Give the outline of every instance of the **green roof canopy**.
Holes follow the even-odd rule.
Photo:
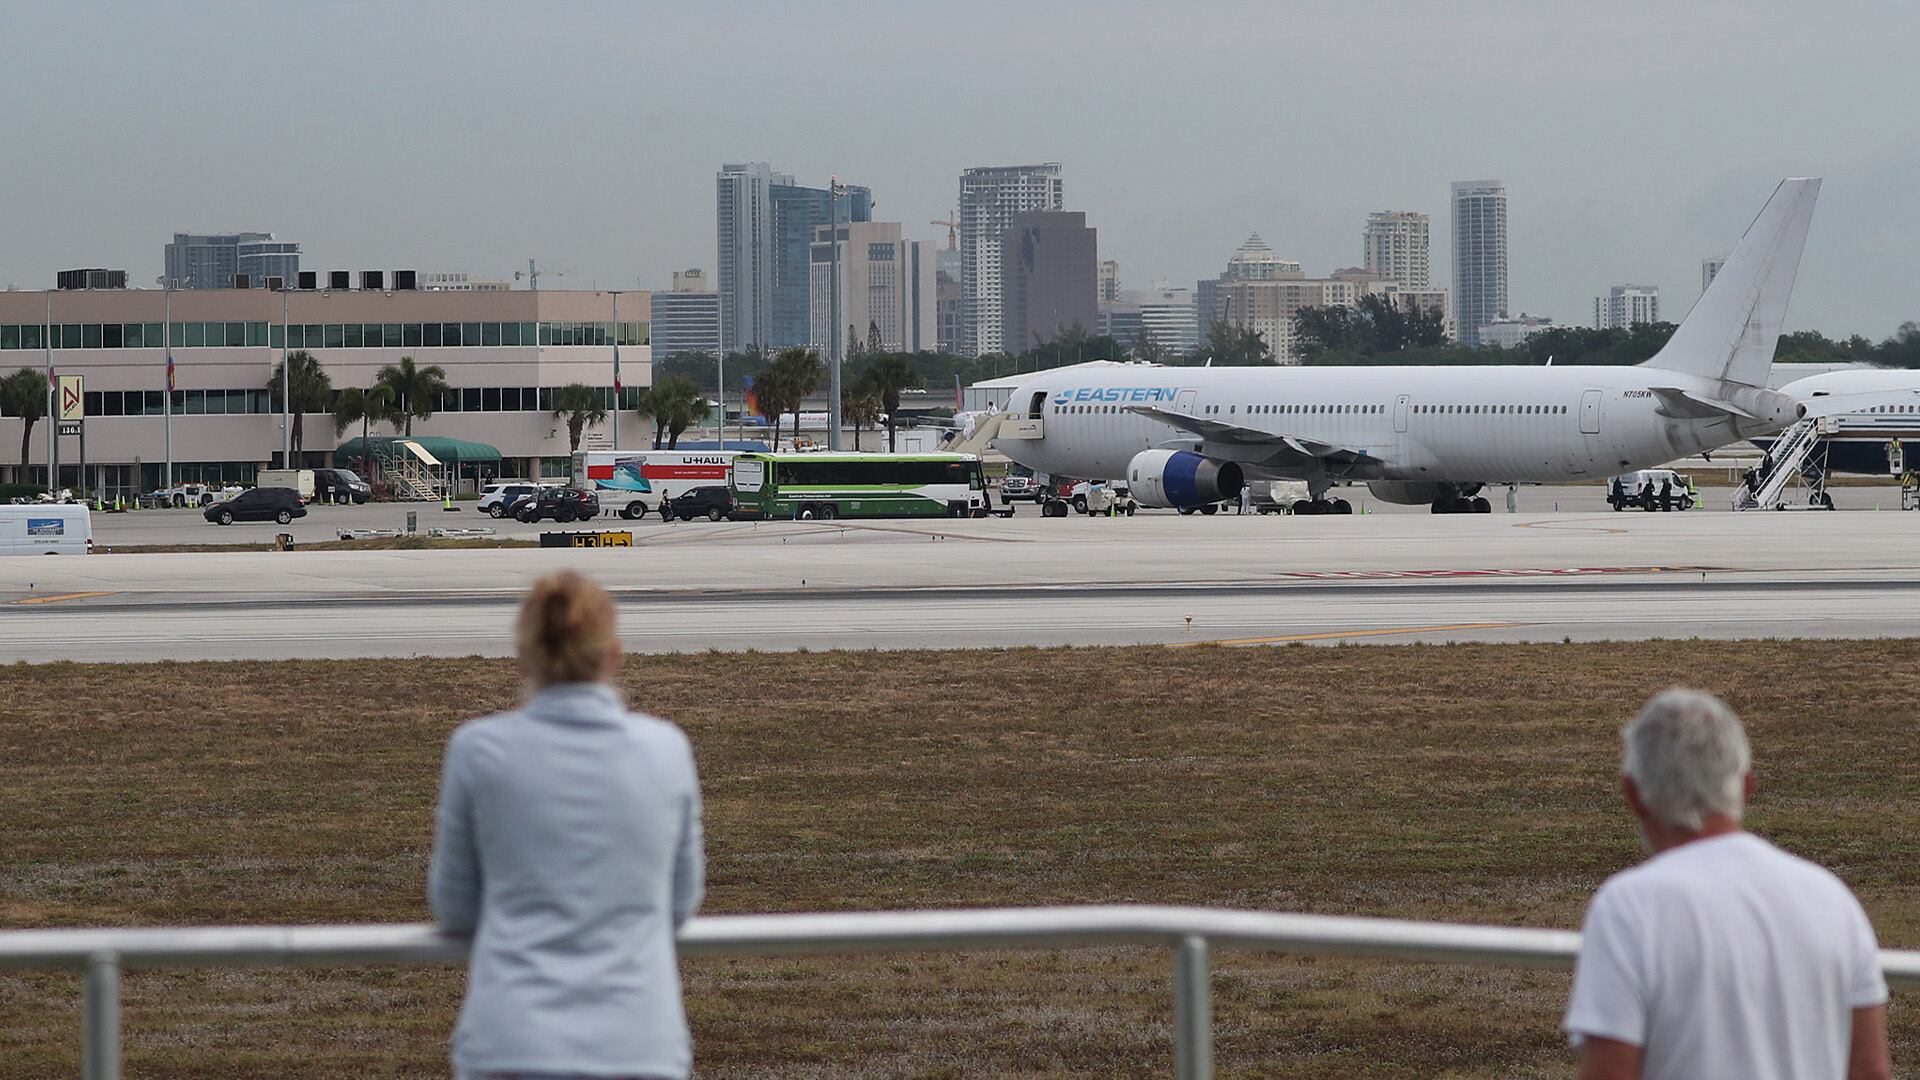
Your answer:
[[[356,437],[341,444],[336,451],[336,457],[357,459],[369,456],[391,460],[406,452],[397,444],[408,441],[415,442],[430,454],[444,463],[498,462],[503,457],[496,447],[486,444],[443,436],[376,436],[364,441],[368,444],[363,448],[361,438]]]

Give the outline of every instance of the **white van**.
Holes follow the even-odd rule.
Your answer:
[[[671,500],[696,487],[728,486],[735,450],[695,451],[581,451],[572,456],[573,485],[596,494],[602,511],[617,511],[623,518],[634,519],[644,516],[650,509],[657,509],[663,498]]]
[[[81,504],[46,504],[42,505],[0,505],[0,555],[55,554],[88,554],[93,546],[90,508]]]
[[[303,503],[313,502],[315,494],[315,475],[312,469],[266,469],[259,472],[256,481],[256,486],[264,488],[287,488],[296,491]]]

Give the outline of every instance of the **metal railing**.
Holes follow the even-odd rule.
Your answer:
[[[1212,1077],[1210,952],[1218,948],[1504,967],[1571,968],[1580,940],[1572,931],[1164,906],[1072,906],[1042,908],[712,916],[690,920],[679,937],[681,956],[766,955],[1144,945],[1169,947],[1173,955],[1175,1076],[1183,1080]],[[119,986],[123,970],[172,967],[416,965],[460,963],[470,943],[417,923],[360,925],[26,930],[0,931],[0,969],[83,969],[83,1076],[88,1080],[118,1080],[120,1075]],[[1882,951],[1886,979],[1895,987],[1920,987],[1920,951]]]

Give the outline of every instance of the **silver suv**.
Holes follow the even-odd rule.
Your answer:
[[[476,508],[496,519],[504,518],[514,503],[523,498],[539,492],[539,485],[525,481],[505,481],[487,484],[483,487]]]

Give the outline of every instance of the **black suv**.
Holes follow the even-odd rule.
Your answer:
[[[731,516],[734,508],[730,490],[723,486],[704,486],[690,489],[671,501],[671,513],[681,521],[689,521],[702,516],[715,523]]]
[[[350,469],[314,469],[314,499],[321,502],[343,502],[350,501],[355,504],[363,504],[369,501],[371,494],[371,486]]]
[[[535,523],[547,517],[560,522],[592,519],[599,514],[597,495],[572,487],[547,487],[534,494],[517,501],[510,511],[513,517],[524,523]]]
[[[306,516],[307,512],[296,490],[285,488],[254,488],[245,491],[231,499],[210,505],[202,513],[207,521],[227,525],[240,521],[273,521],[283,525],[288,524],[294,519]]]

